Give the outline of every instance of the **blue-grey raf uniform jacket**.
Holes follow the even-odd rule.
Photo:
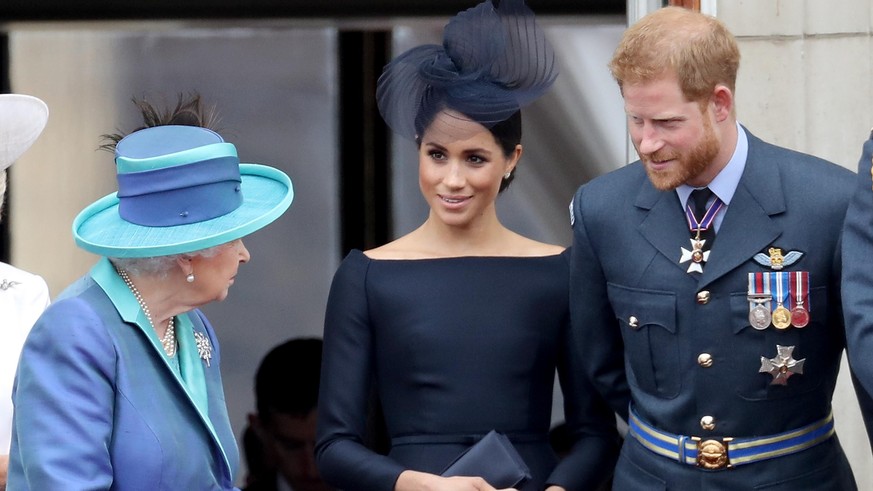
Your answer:
[[[588,182],[577,191],[572,206],[574,237],[571,264],[571,307],[573,324],[587,373],[618,413],[627,418],[629,403],[639,418],[649,425],[670,434],[723,442],[725,438],[752,438],[779,434],[824,420],[831,413],[831,402],[845,341],[840,303],[841,229],[854,180],[852,172],[823,160],[766,143],[748,134],[749,147],[745,169],[716,236],[702,275],[688,274],[687,264],[679,264],[682,248],[690,247],[687,219],[675,191],[660,191],[652,186],[640,161]],[[854,479],[836,436],[797,453],[717,470],[706,469],[657,454],[628,435],[615,473],[614,490],[855,489]],[[779,271],[807,271],[810,287],[806,301],[811,321],[804,327],[754,329],[750,324],[749,273],[778,271],[759,258],[772,259],[771,248],[803,255]],[[768,359],[793,368],[784,384],[773,384],[777,374],[762,369]],[[785,359],[779,358],[778,346],[792,348]]]
[[[847,340],[847,352],[852,369],[859,402],[864,412],[873,412],[873,332],[873,180],[870,175],[873,170],[873,132],[870,138],[864,143],[862,153],[858,165],[858,175],[854,192],[847,212],[843,235],[842,251],[843,257],[842,298]],[[873,421],[865,419],[869,440],[873,443]]]

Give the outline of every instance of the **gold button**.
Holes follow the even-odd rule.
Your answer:
[[[705,290],[697,293],[697,303],[703,305],[708,304],[710,300],[710,292]]]
[[[707,415],[701,418],[700,423],[701,427],[705,430],[710,431],[714,430],[716,426],[715,422],[715,418]]]
[[[634,316],[630,316],[628,320],[629,327],[633,329],[637,329],[639,326],[639,320]]]
[[[712,366],[713,362],[712,356],[707,353],[701,353],[697,359],[698,364],[702,367],[707,368]]]

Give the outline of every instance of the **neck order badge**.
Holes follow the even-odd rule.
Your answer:
[[[691,236],[691,250],[681,247],[681,256],[678,263],[682,264],[690,261],[687,273],[703,273],[703,265],[709,258],[710,250],[704,248],[708,241],[711,249],[715,234],[712,226],[716,216],[723,206],[723,202],[718,197],[706,208],[705,203],[713,193],[707,188],[695,189],[687,200],[686,209],[686,217]],[[696,218],[702,215],[700,221]]]

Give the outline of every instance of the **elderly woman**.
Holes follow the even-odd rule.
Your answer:
[[[26,337],[33,324],[49,303],[48,287],[42,278],[0,261],[0,489],[5,489],[11,433],[13,409],[10,396],[20,351]],[[1,94],[0,99],[0,213],[2,213],[6,187],[6,169],[32,145],[45,127],[48,117],[48,109],[44,102],[32,96],[16,94]]]
[[[283,173],[267,166],[239,163],[236,148],[211,130],[193,126],[169,125],[144,128],[120,139],[114,147],[119,190],[85,208],[72,223],[76,243],[85,250],[103,256],[75,292],[55,302],[37,321],[22,351],[13,399],[15,410],[9,478],[12,489],[233,490],[239,456],[228,419],[220,374],[220,352],[213,328],[197,307],[226,298],[240,266],[251,258],[241,238],[276,220],[290,205],[293,195],[290,179]]]

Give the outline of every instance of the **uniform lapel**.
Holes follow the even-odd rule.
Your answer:
[[[763,142],[747,132],[749,144],[749,150],[744,171],[713,244],[709,258],[699,279],[699,286],[702,287],[716,280],[748,260],[780,236],[783,230],[770,216],[785,212],[784,195],[777,166],[764,153]],[[676,192],[656,190],[649,180],[645,179],[635,202],[635,207],[645,210],[638,229],[642,236],[673,264],[685,272],[689,265],[679,263],[682,247],[690,248],[690,232]]]
[[[672,263],[683,271],[687,271],[688,265],[679,263],[682,247],[690,248],[690,234],[685,216],[681,209],[681,204],[675,191],[660,191],[653,187],[648,179],[645,179],[635,202],[635,206],[648,212],[644,214],[638,229],[642,236]]]
[[[736,191],[729,206],[712,248],[710,256],[700,280],[700,288],[711,283],[745,262],[764,249],[782,234],[781,226],[770,217],[784,212],[786,207],[778,169],[775,163],[761,155],[762,142],[747,132],[749,143],[749,151],[745,168]]]

